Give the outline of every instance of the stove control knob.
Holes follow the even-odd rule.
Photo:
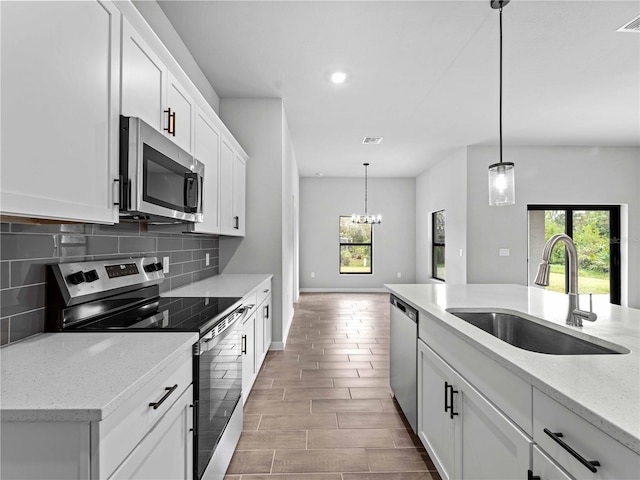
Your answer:
[[[99,279],[99,276],[96,270],[94,269],[95,270],[91,270],[84,273],[85,279],[88,282],[93,282]]]
[[[146,265],[143,267],[145,271],[150,273],[156,271],[157,269],[155,262],[150,264]]]
[[[81,271],[80,271],[68,275],[66,278],[69,283],[73,285],[78,285],[84,282],[85,282],[85,274]]]
[[[155,264],[156,270],[157,271],[163,271],[163,264],[160,262],[159,262]]]

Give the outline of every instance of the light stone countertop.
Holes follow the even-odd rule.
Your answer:
[[[422,284],[390,284],[384,286],[393,294],[429,314],[450,331],[574,412],[634,451],[640,454],[640,310],[616,306],[594,296],[594,310],[598,317],[594,323],[585,321],[583,328],[566,326],[565,321],[568,305],[567,295],[543,290],[539,288],[514,285],[444,285]],[[469,308],[511,310],[533,317],[547,326],[606,346],[612,344],[628,349],[631,353],[604,355],[549,355],[523,350],[502,341],[446,311],[451,308]],[[582,296],[581,308],[588,309],[588,297]],[[419,327],[420,335],[428,337],[428,332]]]
[[[242,297],[256,288],[263,282],[271,278],[273,274],[220,274],[168,291],[162,293],[161,296],[166,297]]]
[[[116,333],[65,332],[40,334],[0,349],[1,373],[0,418],[5,421],[99,421],[105,418],[157,375],[171,364],[178,355],[191,347],[198,339],[198,333],[182,332],[136,332]]]

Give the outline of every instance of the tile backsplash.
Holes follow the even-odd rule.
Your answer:
[[[0,346],[44,331],[46,265],[53,263],[102,259],[115,259],[145,256],[157,256],[160,262],[167,255],[170,259],[170,270],[160,288],[164,291],[191,283],[219,273],[219,241],[217,236],[181,233],[181,226],[148,226],[143,223],[131,222],[111,226],[84,224],[34,224],[0,223]],[[210,265],[204,265],[207,252],[210,258]]]

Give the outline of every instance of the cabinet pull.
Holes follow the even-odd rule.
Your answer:
[[[176,384],[172,387],[167,387],[164,389],[168,392],[157,402],[153,402],[148,404],[151,408],[152,406],[154,410],[158,408],[177,388],[179,384]]]
[[[453,385],[448,384],[448,382],[445,382],[445,412],[449,411],[450,415],[450,419],[452,419],[460,413],[454,412],[453,399],[453,394],[459,392],[454,389]],[[446,404],[449,403],[449,405]]]
[[[241,353],[243,354],[247,354],[247,337],[246,335],[242,335],[242,348]]]
[[[169,134],[175,137],[176,113],[171,111],[171,108],[169,108],[163,112],[168,114],[167,123],[167,127],[163,129]]]
[[[539,476],[535,476],[533,475],[533,471],[529,470],[528,469],[528,473],[527,480],[541,480],[541,477]]]
[[[239,229],[239,216],[234,216],[234,229]]]
[[[560,432],[551,432],[548,428],[544,428],[544,432],[582,464],[593,473],[598,472],[596,467],[601,466],[599,461],[589,461],[587,460],[579,454],[571,447],[560,438],[564,435]]]
[[[119,206],[120,204],[120,200],[122,199],[123,195],[123,187],[121,179],[121,175],[119,178],[115,178],[114,181],[114,186],[115,190],[113,193],[115,198],[117,197],[118,201],[114,201],[113,204],[115,206]]]
[[[270,318],[269,317],[269,305],[265,305],[263,311],[263,317],[266,319]]]
[[[269,289],[266,289],[262,292],[264,293],[268,293],[269,291]]]

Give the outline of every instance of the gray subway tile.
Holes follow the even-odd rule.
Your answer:
[[[10,288],[10,263],[7,261],[3,262],[0,262],[0,289]]]
[[[147,237],[119,237],[119,253],[136,253],[153,252],[157,251],[156,244],[156,239]]]
[[[214,276],[218,274],[218,269],[216,268],[207,268],[193,273],[193,278],[194,282],[197,281],[201,280]]]
[[[93,225],[93,234],[96,235],[121,236],[135,236],[140,235],[141,228],[139,223],[133,222],[122,222],[117,224],[111,225],[101,225],[97,224]]]
[[[216,238],[203,238],[205,239],[201,239],[201,249],[211,249],[218,248],[218,239]]]
[[[20,315],[12,316],[10,320],[9,331],[9,341],[13,342],[44,331],[45,319],[45,309],[41,309]]]
[[[10,318],[8,317],[3,317],[5,318],[0,318],[0,345],[5,345],[9,343],[9,328]]]
[[[182,250],[182,239],[178,238],[158,238],[157,247],[159,251],[173,251]]]
[[[10,230],[15,233],[49,233],[53,234],[62,233],[83,235],[84,234],[91,233],[91,225],[85,224],[23,224],[13,223]]]
[[[189,262],[193,260],[193,256],[196,251],[187,250],[185,251],[175,251],[170,253],[170,261],[172,264],[175,263]]]
[[[60,263],[58,259],[51,258],[49,259],[44,259],[17,261],[11,262],[11,287],[19,287],[25,285],[37,284],[46,282],[47,265],[55,263]]]
[[[10,232],[11,226],[11,224],[2,222],[1,224],[0,222],[0,232],[4,233],[5,232]]]
[[[54,235],[49,235],[39,234],[3,233],[0,237],[1,246],[0,250],[3,260],[12,260],[36,258],[48,258],[56,256],[55,249]]]
[[[200,240],[196,238],[197,239],[191,238],[185,238],[183,241],[183,249],[186,250],[196,250],[200,249]]]
[[[183,265],[183,272],[186,273],[190,273],[201,270],[201,266],[203,262],[199,260],[195,260],[197,261],[192,261],[181,264]]]
[[[100,236],[90,236],[86,239],[88,240],[87,245],[88,255],[100,255],[114,253],[118,252],[118,237]]]
[[[185,274],[170,278],[169,280],[170,280],[171,289],[173,289],[186,285],[193,283],[193,277],[191,273],[187,273],[189,274]]]
[[[165,278],[168,278],[178,276],[183,274],[183,264],[172,264],[170,263],[169,273],[165,273]]]
[[[44,284],[38,284],[29,286],[7,289],[0,291],[1,306],[0,307],[0,317],[17,315],[29,311],[45,307],[45,288]]]

